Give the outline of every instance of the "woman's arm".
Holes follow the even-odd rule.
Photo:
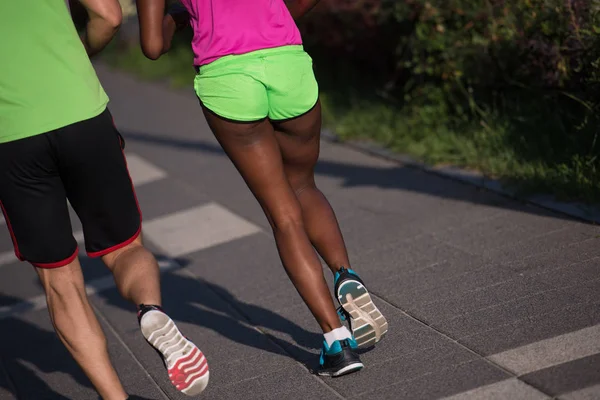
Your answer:
[[[313,8],[315,7],[320,0],[289,0],[286,4],[290,13],[295,20],[300,18],[303,16]]]
[[[140,29],[140,38],[142,51],[147,58],[155,60],[170,49],[172,40],[174,35],[177,30],[185,26],[189,20],[189,16],[183,7],[174,7],[165,16],[165,0],[137,0],[137,7]]]

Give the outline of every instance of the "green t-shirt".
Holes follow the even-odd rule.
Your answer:
[[[0,143],[13,141],[47,132],[97,116],[106,108],[108,98],[99,81],[73,23],[65,0],[0,0]]]

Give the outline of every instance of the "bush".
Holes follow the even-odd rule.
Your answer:
[[[518,188],[555,193],[560,196],[590,201],[599,200],[600,161],[597,157],[600,101],[600,0],[365,0],[361,1],[327,0],[302,25],[306,46],[313,55],[327,103],[328,121],[345,137],[373,137],[400,151],[406,151],[432,162],[447,162],[479,169],[488,174],[518,184]]]

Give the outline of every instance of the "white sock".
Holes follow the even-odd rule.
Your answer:
[[[328,346],[331,347],[335,341],[340,340],[349,339],[353,338],[350,332],[347,328],[346,326],[341,326],[343,327],[337,328],[329,332],[324,334],[325,340],[326,341]]]

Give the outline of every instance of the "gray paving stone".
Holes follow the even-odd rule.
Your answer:
[[[359,393],[385,386],[395,385],[437,372],[454,368],[460,365],[474,360],[477,356],[447,339],[433,343],[429,348],[414,348],[404,353],[397,353],[384,361],[379,357],[373,359],[370,363],[363,360],[365,367],[361,372],[354,375],[351,379],[343,380],[326,380],[334,389],[346,397],[350,398]],[[379,346],[370,353],[379,353],[384,351]]]
[[[390,328],[385,338],[373,348],[361,350],[361,359],[366,367],[362,373],[354,378],[336,385],[337,380],[332,380],[329,384],[345,395],[349,395],[356,390],[366,390],[367,387],[376,388],[382,381],[381,371],[389,369],[386,374],[388,380],[408,374],[415,374],[424,369],[431,368],[431,364],[445,364],[473,358],[474,355],[430,329],[379,301],[378,305],[388,320]],[[289,332],[266,329],[288,352],[303,362],[313,371],[318,367],[318,353],[320,344],[322,340],[319,329],[314,320],[303,304],[285,314],[286,318],[314,333],[312,338],[307,335],[299,337]],[[294,338],[293,342],[288,339]],[[380,378],[371,379],[376,376]]]
[[[597,400],[600,396],[600,383],[599,385],[595,385],[580,389],[566,394],[559,397],[560,400]]]
[[[434,323],[442,319],[447,319],[467,313],[472,313],[493,306],[501,304],[537,294],[550,290],[549,286],[533,278],[525,277],[518,277],[520,278],[506,281],[488,287],[465,293],[457,293],[457,296],[449,299],[433,299],[429,303],[415,306],[410,308],[410,311],[421,318],[429,322]]]
[[[520,320],[551,313],[569,306],[573,306],[577,304],[592,301],[581,298],[580,288],[576,287],[570,287],[560,290],[552,290],[544,292],[498,305],[485,308],[475,312],[465,314],[451,319],[435,322],[434,326],[451,336],[459,338],[485,331],[493,327],[513,323]]]
[[[384,386],[374,390],[368,390],[354,394],[351,398],[369,398],[385,400],[416,399],[433,399],[451,395],[500,381],[510,377],[505,372],[482,360],[474,360],[426,374],[418,378],[406,381],[401,381],[393,385]]]
[[[352,213],[348,212],[345,214],[336,209],[339,219],[339,225],[341,230],[352,262],[355,259],[365,252],[376,252],[381,249],[389,246],[393,246],[406,239],[410,239],[420,235],[424,232],[415,224],[406,224],[406,219],[402,216],[390,214],[379,214],[363,209],[355,209]]]
[[[552,313],[541,315],[534,315],[525,319],[499,326],[492,326],[489,330],[461,338],[459,342],[479,353],[487,356],[528,344],[595,325],[600,323],[600,309],[597,303],[581,304],[570,306]]]
[[[192,274],[208,283],[225,288],[241,302],[256,302],[265,298],[265,301],[256,303],[266,306],[273,310],[295,304],[298,295],[285,272],[277,253],[274,241],[268,234],[257,234],[186,256],[187,260],[191,262],[188,269]]]
[[[378,289],[385,293],[389,293],[389,297],[393,303],[405,309],[417,307],[429,303],[434,299],[438,301],[455,298],[460,295],[464,295],[488,286],[493,286],[501,282],[511,279],[511,273],[500,267],[489,263],[476,256],[470,256],[464,253],[453,259],[441,261],[423,269],[412,272],[406,276],[399,276],[391,277],[384,283],[385,287]]]
[[[0,351],[3,355],[5,367],[15,386],[19,397],[27,399],[96,399],[97,397],[88,380],[67,351],[52,329],[47,312],[43,310],[34,313],[26,318],[10,318],[2,321],[7,337],[0,345]]]
[[[531,226],[518,224],[518,220],[510,220],[504,215],[500,215],[481,223],[477,223],[460,228],[436,233],[436,238],[471,253],[483,255],[488,257],[494,254],[493,250],[499,248],[504,248],[517,245],[521,241],[527,240],[539,235],[547,234],[547,232],[541,233]]]
[[[548,368],[589,356],[600,353],[600,342],[598,338],[600,335],[600,325],[589,327],[560,335],[499,353],[488,356],[487,358],[494,363],[502,367],[516,375],[523,375],[546,368]]]
[[[506,267],[512,270],[528,274],[536,274],[546,271],[549,267],[565,267],[593,259],[600,256],[600,240],[596,237],[579,242],[572,243],[565,246],[562,243],[556,244],[554,249],[550,249],[545,252],[537,254],[518,260],[506,265]]]
[[[209,385],[217,387],[227,383],[241,382],[271,371],[279,370],[298,364],[294,360],[244,318],[224,297],[232,300],[226,289],[202,283],[183,270],[162,275],[163,304],[165,309],[176,322],[184,334],[196,343],[205,354],[208,360],[211,376]],[[154,352],[141,337],[135,316],[114,290],[105,292],[95,297],[94,303],[110,321],[123,339],[149,373],[172,398],[182,398],[169,383],[163,366]],[[262,367],[251,367],[255,361]]]
[[[430,234],[419,234],[419,235],[401,240],[396,240],[382,247],[368,250],[359,253],[351,259],[354,269],[361,273],[361,277],[371,282],[379,281],[383,278],[388,279],[413,275],[419,275],[419,271],[449,259],[459,257],[466,253],[441,243]],[[363,240],[368,243],[370,239],[368,237]]]
[[[32,312],[18,318],[3,319],[3,327],[10,336],[0,344],[0,352],[4,357],[6,368],[17,389],[20,398],[29,399],[97,399],[98,397],[91,384],[72,358],[53,330],[46,310]],[[128,393],[150,398],[160,399],[160,393],[122,346],[106,325],[101,324],[107,337],[110,356]]]
[[[506,213],[506,208],[510,209],[513,205],[504,198],[480,191],[471,190],[464,192],[462,200],[444,197],[448,193],[441,193],[440,197],[436,198],[433,204],[426,205],[420,202],[414,211],[418,211],[419,218],[417,221],[420,228],[427,232],[435,233],[448,231],[483,223]],[[462,188],[463,191],[468,188]]]
[[[13,251],[13,247],[12,242],[8,228],[6,224],[2,223],[1,225],[0,223],[0,253],[9,252],[9,251]]]
[[[201,205],[209,202],[210,200],[207,196],[182,182],[176,179],[164,179],[137,187],[136,192],[142,213],[143,223],[168,214]],[[168,195],[176,192],[177,195]]]
[[[546,400],[551,398],[533,387],[516,378],[512,378],[483,386],[451,396],[442,398],[445,400],[501,400],[505,399],[516,400]]]
[[[579,225],[574,226],[570,224],[567,227],[556,230],[543,235],[525,239],[515,245],[503,246],[491,250],[486,253],[488,258],[500,263],[506,263],[519,262],[539,255],[543,255],[549,252],[556,254],[557,250],[575,244],[588,240],[593,239],[596,234],[593,229],[586,228]],[[558,260],[551,260],[550,264],[555,266]]]
[[[579,389],[590,387],[600,384],[600,354],[596,354],[588,357],[583,358],[538,371],[522,376],[521,379],[530,384],[553,396],[557,396],[576,391]],[[596,393],[600,396],[600,390]]]
[[[594,280],[600,279],[600,257],[577,264],[573,264],[549,271],[545,273],[539,274],[536,278],[548,285],[554,288],[561,288],[567,286],[578,285],[582,285]]]
[[[554,231],[567,228],[579,227],[579,229],[585,229],[580,222],[570,217],[566,216],[550,211],[542,209],[530,204],[520,204],[508,210],[505,216],[505,222],[527,227],[537,235],[543,234]],[[513,205],[518,203],[511,201]]]
[[[34,269],[30,264],[23,262],[16,261],[7,265],[0,266],[0,276],[3,276],[0,280],[0,307],[14,304],[28,298],[43,294],[43,290]]]
[[[329,388],[319,379],[310,375],[305,369],[298,365],[281,370],[276,373],[262,375],[254,378],[220,387],[216,386],[212,386],[203,394],[203,398],[219,400],[229,400],[246,399],[265,400],[270,399],[277,400],[281,399],[300,400],[308,399],[323,400],[329,400],[338,399],[342,398]]]

